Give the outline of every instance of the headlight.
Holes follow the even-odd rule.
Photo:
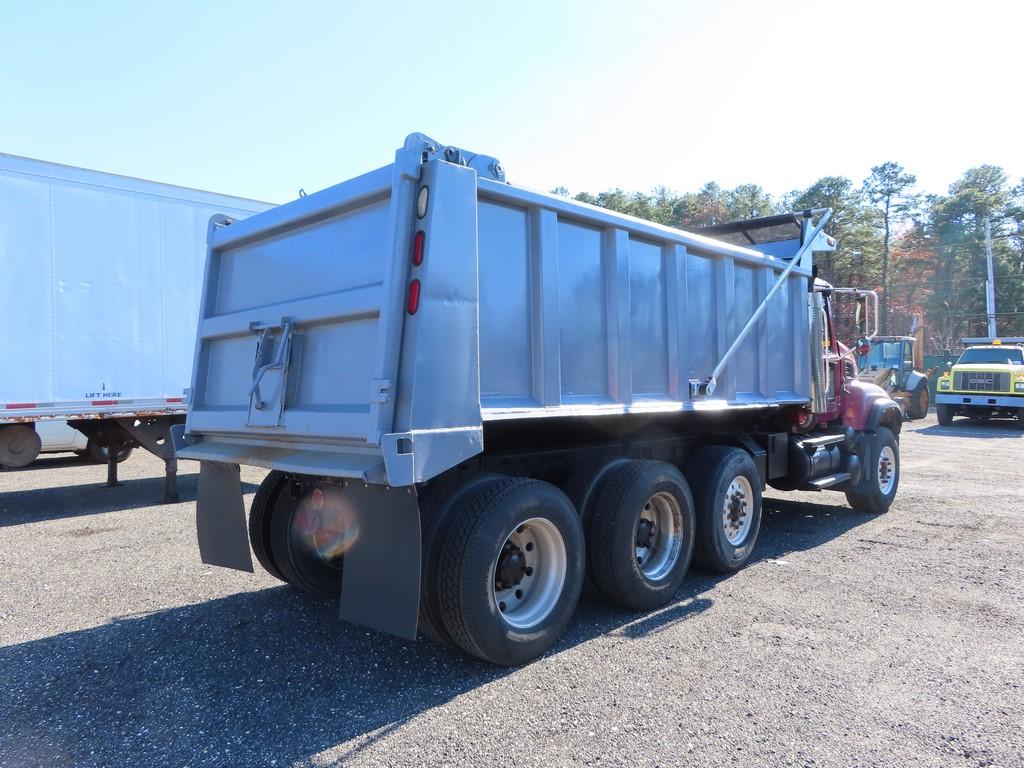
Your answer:
[[[1024,381],[1017,381],[1014,386],[1015,392],[1024,393]]]
[[[951,387],[951,382],[949,378],[940,379],[938,385],[940,389],[945,390],[949,390]]]

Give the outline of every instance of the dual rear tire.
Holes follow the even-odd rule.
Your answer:
[[[572,479],[566,490],[587,489],[581,505],[554,486],[534,479],[485,475],[475,477],[458,487],[431,490],[422,506],[424,532],[420,623],[422,634],[498,665],[518,665],[539,657],[553,645],[571,621],[585,579],[584,562],[595,587],[613,603],[637,611],[650,611],[668,603],[677,594],[696,552],[702,565],[721,573],[739,569],[750,558],[760,525],[760,479],[749,455],[737,448],[709,447],[694,457],[696,497],[686,476],[670,463],[643,460],[610,462],[608,466],[592,465],[590,481]]]
[[[668,603],[677,594],[693,559],[715,571],[736,571],[750,557],[760,525],[760,481],[752,461],[743,450],[716,446],[704,448],[690,460],[686,476],[670,463],[645,460],[615,460],[603,467],[594,466],[582,510],[558,487],[535,479],[486,474],[428,489],[420,504],[423,534],[419,628],[426,637],[499,665],[519,665],[540,657],[560,638],[571,620],[584,584],[586,566],[597,589],[612,602],[632,610],[649,611]],[[328,482],[297,483],[276,470],[267,475],[254,497],[249,519],[249,538],[258,561],[272,575],[312,595],[332,598],[340,593],[343,554],[347,544],[344,521],[335,515],[337,490]]]
[[[276,470],[269,473],[258,488],[252,503],[248,522],[250,543],[258,561],[271,575],[317,598],[331,598],[340,595],[344,550],[349,542],[342,507],[338,502],[339,489],[329,483],[317,483],[293,493],[292,481]]]

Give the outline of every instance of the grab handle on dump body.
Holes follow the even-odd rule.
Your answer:
[[[804,255],[813,245],[832,215],[832,209],[825,209],[816,225],[767,294],[760,304],[737,335],[733,342],[713,370],[711,374],[703,384],[691,385],[691,396],[703,395],[711,397],[717,386],[717,380],[729,360],[749,334],[761,316],[765,311],[771,299],[781,288],[796,265],[802,261]],[[808,211],[808,219],[812,212]]]
[[[253,382],[248,395],[254,398],[254,407],[258,410],[262,410],[266,405],[261,396],[260,389],[260,383],[266,373],[271,370],[286,368],[288,364],[293,328],[293,318],[284,317],[278,324],[262,325],[256,321],[250,324],[250,332],[262,331],[258,348],[263,351],[270,340],[272,331],[278,328],[282,329],[281,343],[273,360],[262,365],[258,365],[263,355],[258,355],[257,364],[253,372]]]

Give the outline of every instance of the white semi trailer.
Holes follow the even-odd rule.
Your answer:
[[[168,435],[169,425],[183,421],[195,339],[195,322],[202,285],[207,225],[211,215],[228,209],[241,218],[270,208],[270,204],[0,153],[0,303],[3,319],[0,347],[0,466],[21,467],[37,458],[42,444],[35,425],[42,420],[63,419],[84,434],[97,453],[108,456],[108,481],[116,485],[116,459],[132,446],[142,446],[166,461],[167,471],[166,499],[174,499],[176,466]]]

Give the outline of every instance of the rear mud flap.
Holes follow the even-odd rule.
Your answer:
[[[421,532],[417,497],[413,487],[394,488],[350,482],[345,486],[345,495],[351,503],[348,507],[355,527],[354,543],[345,554],[339,615],[343,620],[410,639],[416,638],[419,605]]]
[[[200,465],[196,522],[201,561],[206,564],[220,566],[250,572],[254,570],[249,546],[246,517],[241,487],[239,465],[204,461]]]

